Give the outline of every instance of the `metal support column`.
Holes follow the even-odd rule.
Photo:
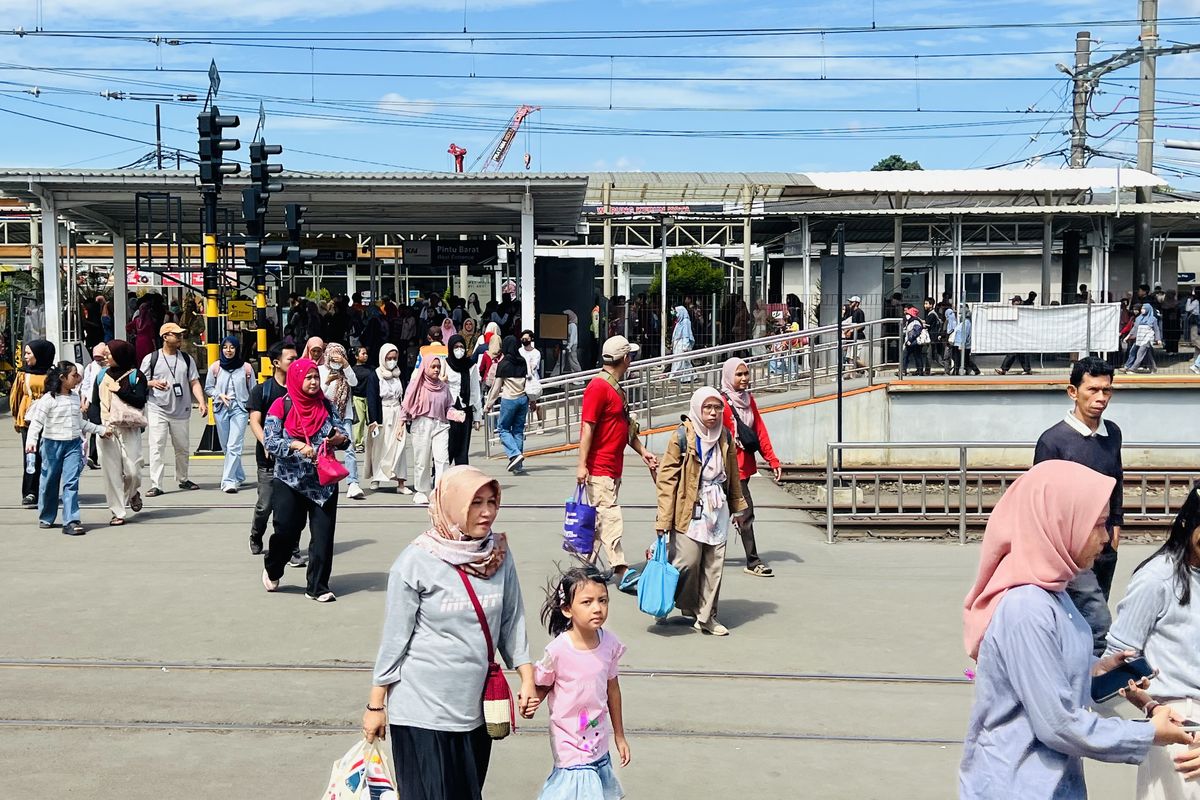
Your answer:
[[[744,273],[743,298],[748,310],[752,304],[752,280],[753,276],[752,259],[752,224],[751,215],[753,203],[753,188],[745,186],[745,214],[743,222],[743,259]],[[765,255],[764,257],[764,271],[765,269]]]
[[[801,330],[807,328],[812,317],[811,282],[811,233],[809,225],[809,217],[806,215],[801,217],[802,251],[803,290],[801,294],[803,309],[803,320],[792,320],[798,323]]]
[[[1073,104],[1070,157],[1070,168],[1082,168],[1086,166],[1087,137],[1087,108],[1090,81],[1081,75],[1087,70],[1090,58],[1090,32],[1082,31],[1076,34],[1075,66],[1073,77]]]
[[[659,321],[660,335],[660,346],[659,355],[664,357],[667,353],[667,331],[669,326],[667,310],[668,272],[668,263],[666,250],[668,222],[667,217],[662,217],[660,228],[660,254],[661,258],[660,273],[661,277],[660,284],[660,317]],[[714,316],[717,311],[713,309]],[[626,313],[626,319],[628,319],[628,313]]]
[[[892,266],[893,278],[893,293],[902,291],[903,225],[903,221],[901,217],[895,217],[893,225],[893,262]]]
[[[602,192],[602,202],[605,208],[605,217],[603,223],[603,264],[601,296],[606,299],[616,293],[612,291],[613,267],[612,221],[608,211],[611,199],[612,182],[608,182],[604,186]]]
[[[113,293],[112,310],[114,334],[119,338],[123,338],[126,327],[129,320],[128,309],[128,287],[127,241],[124,233],[113,231]]]
[[[219,313],[219,298],[218,271],[219,257],[217,243],[217,193],[207,187],[203,193],[204,205],[203,256],[203,274],[206,305],[205,311],[207,327],[206,355],[208,365],[216,364],[219,359],[219,346],[221,335]]]
[[[1153,51],[1158,47],[1157,17],[1158,13],[1158,0],[1139,0],[1139,12],[1141,27],[1139,41],[1142,51],[1140,61],[1138,122],[1137,127],[1137,169],[1146,172],[1153,172],[1155,113],[1156,58]],[[1138,214],[1135,223],[1134,283],[1152,282],[1153,264],[1153,241],[1150,214]],[[1151,187],[1137,188],[1137,199],[1140,204],[1153,202],[1153,191]]]
[[[1043,216],[1042,223],[1041,282],[1040,286],[1039,305],[1046,306],[1050,304],[1053,239],[1053,216],[1048,214]],[[1064,294],[1067,287],[1062,287]]]
[[[957,215],[952,218],[952,296],[956,306],[961,306],[965,292],[962,263],[962,217]]]
[[[54,344],[59,354],[63,354],[62,318],[63,314],[63,307],[59,265],[59,231],[57,209],[57,204],[52,193],[38,195],[41,207],[41,236],[43,244],[42,261],[42,278],[45,307],[46,339]]]
[[[522,327],[536,331],[535,304],[535,261],[534,204],[533,199],[527,188],[522,200],[520,228],[521,232],[520,267],[520,290]]]

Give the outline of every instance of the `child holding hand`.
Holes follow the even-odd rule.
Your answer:
[[[535,681],[539,699],[548,697],[550,713],[550,732],[554,766],[539,795],[539,800],[619,800],[625,795],[612,767],[608,736],[613,735],[622,767],[630,762],[629,746],[624,733],[618,663],[626,648],[615,635],[602,629],[608,615],[608,591],[605,577],[592,568],[575,568],[566,572],[551,588],[540,617],[554,638],[546,648],[544,657],[535,667]],[[532,716],[532,710],[521,709],[526,716]]]

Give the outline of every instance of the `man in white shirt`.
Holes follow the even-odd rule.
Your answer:
[[[175,458],[175,475],[179,489],[194,490],[201,487],[189,480],[189,421],[191,398],[195,399],[201,416],[207,415],[207,403],[194,359],[180,349],[185,330],[175,323],[166,323],[159,328],[164,347],[147,355],[139,367],[146,376],[151,390],[146,407],[149,435],[151,489],[147,493],[146,497],[155,497],[163,494],[162,485],[165,472],[165,457],[169,439],[174,450]]]

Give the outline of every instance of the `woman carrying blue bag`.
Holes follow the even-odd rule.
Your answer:
[[[747,507],[738,477],[737,449],[722,422],[724,405],[720,395],[714,388],[704,387],[692,394],[689,413],[669,441],[657,474],[658,504],[656,526],[659,535],[669,535],[668,551],[671,562],[680,572],[674,603],[685,617],[695,618],[694,628],[705,633],[724,637],[729,631],[716,617],[726,543],[733,516],[742,513]]]

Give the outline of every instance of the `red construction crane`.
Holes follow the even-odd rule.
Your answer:
[[[447,152],[454,157],[455,165],[455,172],[460,173],[464,172],[464,158],[467,153],[467,149],[459,146],[452,142],[450,144]]]
[[[489,146],[490,154],[484,163],[480,171],[486,172],[490,171],[497,172],[501,170],[510,147],[526,117],[530,114],[541,110],[541,107],[522,105],[517,108],[504,132]],[[527,154],[526,161],[526,168],[528,169],[530,161]],[[478,158],[473,167],[478,163]]]

